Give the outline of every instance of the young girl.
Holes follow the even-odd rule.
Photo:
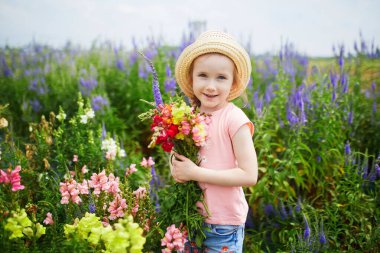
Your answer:
[[[177,61],[175,69],[176,80],[183,92],[199,107],[201,112],[211,114],[211,122],[208,129],[208,138],[205,146],[200,149],[201,163],[199,167],[185,156],[175,153],[171,168],[172,175],[177,182],[185,182],[191,180],[197,181],[204,192],[205,200],[209,211],[208,216],[203,206],[199,204],[200,210],[205,217],[205,230],[206,238],[202,246],[205,252],[242,252],[244,233],[244,225],[246,220],[248,207],[242,187],[256,185],[258,173],[257,158],[252,139],[254,128],[253,124],[241,109],[237,107],[230,101],[240,96],[247,86],[251,72],[251,62],[247,53],[230,35],[217,31],[210,31],[202,34],[195,42],[184,49]]]

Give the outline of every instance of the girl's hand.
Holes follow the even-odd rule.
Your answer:
[[[175,152],[173,152],[174,158],[170,160],[172,164],[171,169],[171,173],[173,177],[177,182],[182,183],[192,180],[193,180],[194,176],[194,174],[196,171],[198,167],[196,164],[186,157]]]

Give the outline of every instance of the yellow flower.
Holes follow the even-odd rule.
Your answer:
[[[182,133],[180,132],[175,135],[175,139],[185,140],[184,139],[185,135]]]
[[[186,103],[182,101],[179,107],[175,106],[178,104],[175,104],[172,108],[173,124],[178,125],[181,123],[185,115],[190,113],[191,112],[191,108],[190,107],[186,105]]]

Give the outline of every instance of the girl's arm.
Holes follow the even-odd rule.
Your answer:
[[[224,186],[250,186],[256,184],[258,175],[258,167],[256,154],[248,125],[241,126],[232,139],[233,147],[238,164],[238,168],[222,170],[209,169],[198,166],[189,159],[184,156],[174,153],[176,159],[173,159],[172,175],[177,182],[182,182],[192,180],[200,182],[214,184]]]

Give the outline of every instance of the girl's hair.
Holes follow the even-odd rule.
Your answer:
[[[196,58],[192,61],[190,66],[189,69],[189,73],[188,73],[191,84],[193,83],[193,76],[194,64],[195,60],[199,58],[201,56],[209,54],[216,54],[228,57],[229,59],[229,57],[223,54],[219,53],[208,53],[201,55]],[[231,60],[234,64],[233,77],[233,83],[231,88],[236,85],[240,82],[240,76],[238,75],[237,68],[234,62]],[[201,106],[199,99],[195,96],[194,92],[190,98],[192,105],[195,106],[200,107],[200,104]],[[247,104],[247,96],[245,92],[243,92],[241,96],[244,102],[244,104]]]

